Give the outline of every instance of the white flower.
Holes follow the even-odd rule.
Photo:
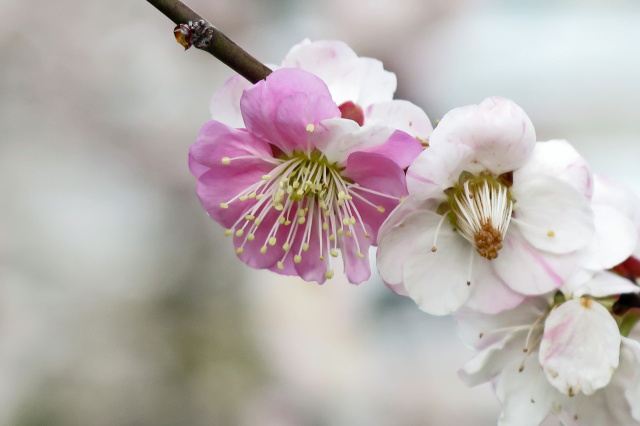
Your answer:
[[[497,396],[503,405],[499,425],[537,425],[552,413],[570,424],[577,420],[580,425],[640,425],[640,409],[636,408],[640,394],[640,345],[637,341],[621,336],[616,321],[605,307],[594,298],[630,292],[638,292],[639,288],[623,278],[608,272],[599,272],[581,288],[576,288],[568,301],[563,294],[532,297],[516,308],[496,315],[487,315],[467,309],[460,310],[456,315],[461,338],[479,350],[478,354],[461,369],[460,375],[467,384],[473,385],[492,380]],[[595,294],[586,295],[587,289]]]
[[[559,287],[578,269],[582,249],[590,242],[594,232],[593,214],[589,204],[592,187],[590,173],[583,158],[565,141],[536,142],[532,123],[523,110],[511,101],[500,98],[488,98],[480,104],[454,109],[444,116],[430,138],[430,147],[416,158],[407,173],[408,198],[389,217],[379,233],[378,268],[383,279],[394,291],[411,296],[423,310],[433,314],[446,314],[454,311],[467,301],[472,308],[491,313],[516,306],[528,295],[543,294]]]
[[[350,118],[362,126],[386,126],[403,131],[414,137],[424,141],[428,139],[433,129],[429,119],[422,109],[409,101],[392,99],[398,82],[394,73],[384,70],[382,62],[372,58],[360,57],[345,43],[338,41],[320,41],[312,42],[306,39],[292,48],[279,66],[270,65],[270,69],[287,68],[300,68],[314,74],[324,81],[328,87],[332,98],[342,112],[342,118]],[[240,75],[235,75],[213,94],[210,106],[211,118],[235,128],[244,127],[240,106],[240,99],[244,90],[253,85]]]

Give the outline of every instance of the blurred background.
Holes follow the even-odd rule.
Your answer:
[[[467,389],[455,372],[473,353],[456,338],[451,318],[431,317],[417,309],[413,302],[389,292],[377,277],[357,287],[338,277],[321,286],[243,267],[220,226],[207,217],[195,194],[195,182],[187,167],[187,151],[207,117],[210,96],[233,72],[207,54],[193,49],[185,53],[172,37],[173,24],[144,0],[111,0],[107,2],[0,0],[0,357],[0,425],[492,425],[500,410],[489,386]],[[399,77],[398,96],[424,107],[433,122],[450,109],[496,95],[513,99],[529,113],[540,140],[564,138],[575,144],[596,171],[609,174],[640,192],[640,107],[640,4],[632,0],[556,0],[552,1],[460,0],[328,0],[324,1],[190,0],[188,4],[263,62],[279,63],[290,47],[304,39],[343,39],[360,55],[378,58]]]

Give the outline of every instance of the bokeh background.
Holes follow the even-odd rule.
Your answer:
[[[210,96],[233,72],[204,52],[183,50],[173,39],[171,22],[143,0],[78,1],[0,0],[0,425],[492,425],[500,410],[489,386],[467,389],[455,372],[473,353],[456,339],[452,318],[431,317],[418,310],[410,300],[394,295],[375,277],[356,288],[338,276],[322,286],[247,268],[238,261],[220,226],[207,217],[194,193],[195,183],[187,168],[187,151],[207,117]],[[530,114],[540,140],[564,137],[576,145],[596,171],[612,175],[640,191],[640,47],[640,4],[633,0],[393,0],[260,1],[256,0],[191,0],[187,3],[263,62],[279,63],[290,47],[305,38],[346,40],[361,56],[375,56],[399,77],[397,96],[422,106],[434,122],[450,109],[496,95],[512,98]]]

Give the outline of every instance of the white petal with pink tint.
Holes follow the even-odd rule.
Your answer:
[[[571,396],[581,392],[588,395],[608,384],[614,371],[618,366],[621,339],[617,324],[607,309],[591,298],[581,298],[567,301],[551,312],[546,320],[544,335],[540,345],[539,360],[550,383],[562,393]]]
[[[521,179],[528,179],[540,175],[551,176],[562,180],[568,183],[588,198],[591,197],[593,190],[593,178],[586,161],[566,140],[551,140],[546,142],[537,142],[530,159],[524,166],[514,172],[514,181]]]
[[[478,165],[475,170],[467,170],[474,173],[487,169],[498,175],[503,173],[512,171],[524,165],[532,154],[535,144],[535,131],[530,119],[520,107],[511,101],[506,99],[494,97],[486,99],[478,105],[471,105],[457,108],[445,114],[432,134],[430,140],[430,146],[435,146],[442,143],[460,143],[468,146],[473,149]]]

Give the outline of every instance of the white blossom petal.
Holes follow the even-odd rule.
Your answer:
[[[514,181],[519,180],[527,180],[539,175],[543,175],[557,178],[571,185],[586,197],[591,198],[594,184],[593,179],[586,160],[565,140],[551,140],[546,142],[537,142],[532,155],[528,162],[518,169],[514,171]]]
[[[514,216],[511,226],[518,226],[523,236],[536,248],[558,254],[566,253],[583,248],[591,241],[595,231],[593,214],[588,201],[583,194],[577,191],[567,183],[556,178],[541,175],[525,180],[514,180],[512,193],[516,201],[513,208]]]
[[[617,324],[606,308],[591,298],[571,299],[552,311],[545,322],[545,331],[540,345],[539,360],[550,383],[562,393],[572,396],[580,392],[589,395],[608,384],[619,362],[620,336]]]
[[[438,232],[437,243],[437,251],[432,251],[438,226],[434,226],[436,217],[443,217],[431,212],[429,226],[422,229],[419,235],[414,236],[415,242],[411,252],[404,262],[403,278],[404,286],[408,294],[418,305],[423,310],[434,315],[446,315],[458,309],[468,298],[470,292],[469,279],[471,255],[475,255],[472,246],[456,232],[452,228],[445,218],[443,223]],[[408,223],[411,217],[421,214],[419,211],[406,218],[401,224]]]
[[[469,147],[461,144],[445,144],[437,146],[432,146],[422,152],[413,162],[407,171],[407,187],[410,194],[422,198],[426,198],[438,196],[444,199],[445,197],[443,191],[447,188],[457,183],[460,175],[472,159],[473,153]]]
[[[591,277],[588,281],[576,287],[571,291],[572,297],[576,298],[581,296],[588,295],[599,298],[628,293],[640,293],[640,287],[636,285],[627,279],[608,271],[599,271],[595,273],[590,273]],[[563,292],[565,290],[563,285]]]
[[[472,290],[469,298],[466,304],[469,308],[488,314],[495,314],[502,311],[511,309],[517,306],[524,300],[526,296],[513,290],[503,282],[493,269],[491,261],[480,256],[474,256],[474,260],[472,268],[473,272],[473,277]]]
[[[555,390],[545,379],[544,374],[534,354],[526,358],[523,364],[521,359],[516,358],[506,365],[496,383],[496,395],[502,404],[502,411],[498,421],[498,426],[538,426],[549,414],[554,408],[553,399]]]
[[[522,109],[510,100],[495,97],[485,99],[480,105],[471,105],[453,109],[444,116],[432,133],[429,146],[434,147],[443,143],[460,143],[468,146],[474,150],[474,159],[477,163],[478,167],[469,171],[473,173],[487,169],[496,174],[500,174],[512,171],[524,165],[531,155],[535,145],[535,131],[530,119]]]
[[[394,100],[390,101],[374,103],[365,109],[365,123],[370,124],[377,121],[381,121],[394,128],[405,132],[412,136],[425,141],[429,138],[433,130],[430,120],[424,111],[416,105],[406,100]]]
[[[241,75],[237,74],[228,79],[212,96],[210,103],[210,109],[211,119],[219,121],[233,128],[244,128],[245,124],[240,109],[240,101],[243,91],[248,88],[254,85]]]
[[[491,380],[503,370],[509,361],[519,356],[523,357],[522,346],[526,335],[526,331],[514,331],[507,334],[499,341],[485,348],[479,352],[458,371],[459,377],[469,386],[474,386]]]
[[[555,255],[534,249],[520,234],[518,227],[512,226],[508,231],[498,258],[492,260],[493,266],[498,275],[502,278],[507,285],[517,292],[532,295],[543,294],[558,288],[578,270],[581,257],[577,252],[560,255]]]
[[[592,208],[594,213],[595,225],[595,234],[588,246],[584,249],[585,253],[585,258],[582,263],[583,267],[593,270],[609,269],[625,261],[633,252],[638,242],[638,233],[636,227],[632,221],[619,211],[610,206],[602,205],[593,205]]]

